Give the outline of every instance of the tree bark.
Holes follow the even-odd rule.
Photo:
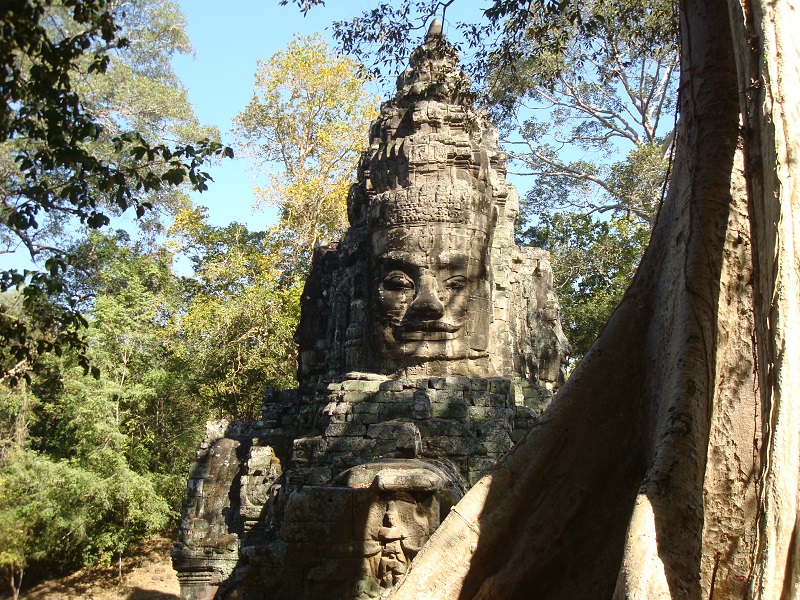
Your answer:
[[[764,439],[758,498],[758,556],[750,593],[753,598],[792,600],[800,599],[800,491],[800,302],[798,282],[800,231],[800,191],[798,187],[798,153],[800,146],[800,51],[796,35],[800,28],[800,5],[791,0],[774,2],[729,0],[729,7],[734,36],[745,147],[746,172],[754,247],[754,278],[758,357],[758,373],[764,417],[762,425]]]
[[[800,289],[797,282],[800,223],[797,154],[800,147],[800,56],[791,35],[800,30],[799,8],[790,1],[685,0],[681,6],[682,70],[679,126],[674,177],[638,273],[606,328],[550,407],[520,444],[454,508],[416,559],[391,599],[631,598],[746,598],[790,600],[800,599],[800,529],[797,516],[800,481]]]

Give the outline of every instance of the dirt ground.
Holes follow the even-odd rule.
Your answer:
[[[152,600],[177,600],[179,596],[179,584],[169,556],[173,543],[171,539],[158,537],[150,539],[140,548],[132,552],[129,557],[123,557],[123,576],[120,584],[117,567],[89,567],[63,578],[43,582],[31,588],[24,585],[20,596],[21,600]]]

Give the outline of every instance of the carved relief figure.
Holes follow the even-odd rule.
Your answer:
[[[383,525],[378,534],[382,544],[382,550],[378,567],[378,578],[382,588],[391,588],[397,583],[400,577],[406,573],[409,561],[404,552],[402,542],[406,535],[404,524],[400,518],[394,501],[390,500],[387,504]]]
[[[373,298],[375,337],[378,353],[386,359],[395,359],[401,363],[431,360],[448,360],[486,356],[487,337],[486,314],[489,310],[488,273],[486,264],[487,234],[456,224],[437,223],[428,225],[392,227],[372,232],[372,246],[375,276]]]

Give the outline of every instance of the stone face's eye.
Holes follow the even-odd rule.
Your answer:
[[[407,275],[400,273],[392,273],[382,280],[382,287],[388,291],[398,291],[413,290],[414,286],[413,282]]]
[[[450,278],[445,281],[445,287],[449,290],[460,290],[466,288],[468,282],[466,277],[462,276],[455,276]]]

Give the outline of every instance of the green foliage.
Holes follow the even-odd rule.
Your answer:
[[[33,261],[44,261],[44,270],[0,270],[0,291],[21,290],[17,300],[28,319],[20,319],[9,304],[0,304],[0,381],[17,382],[21,377],[29,378],[28,370],[43,355],[71,347],[79,350],[78,359],[85,371],[90,369],[79,331],[86,325],[61,276],[75,265],[74,258],[64,249],[66,232],[77,227],[96,229],[109,223],[110,216],[131,209],[140,219],[173,188],[184,183],[202,191],[209,177],[202,167],[210,157],[233,154],[218,142],[206,138],[194,143],[168,143],[158,131],[164,131],[164,114],[150,118],[150,129],[107,92],[142,89],[140,85],[119,86],[124,71],[128,69],[127,81],[157,80],[166,87],[175,87],[166,75],[165,62],[173,48],[164,47],[147,54],[141,41],[122,36],[120,23],[125,21],[125,8],[138,15],[148,14],[144,0],[128,3],[120,11],[104,0],[10,0],[0,5],[0,69],[0,93],[5,100],[0,109],[0,240],[7,250],[24,247]],[[144,32],[141,19],[131,21],[126,33]],[[127,106],[139,106],[137,99],[129,96]],[[161,8],[169,5],[164,2],[153,2]]]
[[[3,491],[0,501],[0,533],[10,539],[12,550],[3,556],[6,567],[12,563],[22,566],[34,562],[46,562],[54,573],[76,565],[91,564],[124,550],[132,541],[154,533],[163,528],[168,516],[168,508],[163,500],[155,494],[151,482],[146,478],[132,471],[119,461],[108,461],[101,471],[94,471],[74,462],[62,460],[54,461],[31,450],[20,450],[5,458],[0,470]]]
[[[204,210],[181,212],[171,232],[195,265],[195,278],[185,282],[185,292],[189,300],[179,323],[177,353],[187,364],[186,376],[195,392],[220,414],[248,420],[259,414],[264,395],[268,387],[287,388],[295,386],[296,348],[293,337],[299,318],[299,301],[303,282],[294,271],[285,271],[280,268],[282,259],[281,246],[267,233],[250,231],[236,223],[223,227],[208,226]]]
[[[578,362],[587,351],[619,302],[636,270],[640,259],[649,239],[649,228],[641,223],[627,218],[615,218],[603,221],[581,213],[558,213],[543,216],[538,224],[527,229],[523,234],[524,242],[550,250],[554,276],[554,285],[560,298],[563,327],[573,349],[572,362]]]
[[[268,173],[268,182],[255,190],[261,201],[280,207],[279,233],[286,243],[292,246],[296,254],[309,258],[318,239],[337,239],[346,227],[346,199],[360,152],[365,147],[368,125],[377,115],[377,100],[366,92],[367,81],[358,63],[330,51],[320,36],[296,37],[286,48],[258,66],[254,96],[243,112],[235,118],[240,145],[257,158],[257,171]]]
[[[82,305],[88,317],[86,356],[101,369],[97,379],[85,377],[73,351],[41,359],[29,385],[22,383],[12,388],[0,386],[0,476],[6,484],[0,502],[0,533],[16,532],[14,555],[5,556],[5,569],[47,566],[50,572],[103,561],[124,552],[130,544],[163,529],[167,523],[175,520],[186,478],[187,460],[201,437],[207,413],[187,392],[180,376],[184,366],[174,358],[168,343],[171,322],[180,306],[177,278],[172,274],[172,257],[166,250],[146,251],[123,235],[105,236],[95,233],[69,252],[85,261],[83,270],[70,272],[72,288],[84,291]]]

